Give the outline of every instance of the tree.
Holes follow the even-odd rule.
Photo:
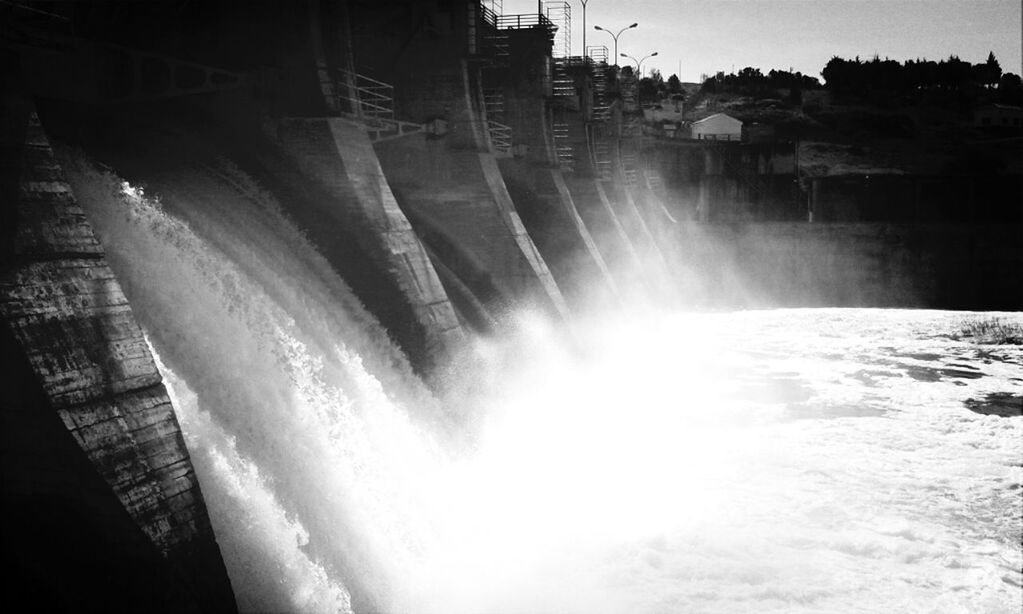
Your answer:
[[[639,85],[638,90],[639,100],[641,104],[652,102],[659,100],[659,90],[657,82],[652,77],[644,77],[639,80]]]
[[[671,94],[678,94],[683,91],[681,82],[677,74],[672,74],[667,81],[667,91]]]
[[[658,91],[661,91],[665,89],[665,85],[663,77],[660,71],[656,68],[650,70],[650,77],[655,85]]]
[[[974,81],[990,88],[998,85],[1002,76],[1002,70],[993,52],[989,52],[989,56],[984,64],[980,64],[974,65]]]
[[[998,100],[1003,103],[1018,105],[1023,104],[1023,81],[1020,76],[1010,72],[1002,74],[998,87]]]

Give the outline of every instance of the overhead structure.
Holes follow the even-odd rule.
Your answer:
[[[571,7],[568,1],[557,1],[548,1],[544,3],[544,12],[551,23],[557,27],[552,50],[552,56],[556,58],[571,57]]]

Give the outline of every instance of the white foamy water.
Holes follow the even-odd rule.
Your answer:
[[[1018,612],[1021,605],[1021,502],[1023,419],[974,413],[963,403],[997,393],[1023,396],[1023,350],[949,339],[967,313],[880,310],[790,310],[718,314],[652,314],[582,323],[572,344],[539,322],[525,323],[517,338],[479,344],[480,371],[464,375],[474,383],[472,444],[457,449],[437,437],[449,403],[431,397],[341,281],[244,175],[226,165],[186,172],[145,195],[86,165],[72,172],[75,187],[160,358],[243,611],[350,611],[487,613],[588,612]]]

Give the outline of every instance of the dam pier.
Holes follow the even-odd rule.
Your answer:
[[[722,309],[791,306],[1023,309],[1021,214],[1007,202],[1019,194],[1016,176],[972,184],[954,204],[934,178],[875,179],[873,184],[801,175],[797,143],[662,139],[637,100],[637,78],[608,62],[607,50],[571,55],[569,2],[538,2],[535,14],[505,14],[494,0],[349,0],[182,2],[0,2],[0,333],[2,337],[4,550],[15,567],[4,602],[36,604],[35,611],[231,612],[249,608],[236,584],[260,585],[240,571],[242,557],[218,535],[180,405],[166,387],[163,363],[194,387],[194,397],[252,409],[264,401],[313,406],[328,395],[302,397],[272,388],[236,395],[187,351],[235,329],[197,322],[220,303],[188,303],[188,287],[206,281],[233,302],[225,309],[262,334],[323,351],[360,375],[363,362],[386,365],[414,399],[440,388],[475,340],[513,332],[527,313],[555,327],[636,305]],[[377,544],[369,537],[332,532],[334,517],[282,502],[281,527],[306,517],[296,554],[339,574],[351,612],[388,611],[381,588],[401,575],[366,554]],[[359,375],[337,374],[309,358],[315,377],[349,384],[356,399],[388,397]],[[275,258],[278,243],[248,244],[232,235],[285,226],[296,250]],[[199,274],[173,281],[147,275],[188,257]],[[367,331],[356,342],[329,337],[343,321],[336,310]],[[237,353],[259,365],[270,344],[238,342]],[[267,297],[252,298],[243,279],[267,277]],[[261,303],[296,306],[294,318],[278,317]],[[140,249],[118,242],[119,234],[151,240]],[[295,458],[315,458],[314,447],[294,442]],[[197,333],[193,339],[160,322],[164,316]],[[357,357],[358,344],[381,349],[373,360]],[[202,462],[230,464],[230,454],[204,454]],[[257,380],[260,374],[239,369],[233,378]],[[214,431],[195,412],[186,419]],[[338,515],[356,513],[337,502]]]

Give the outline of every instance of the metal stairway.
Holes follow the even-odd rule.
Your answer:
[[[608,64],[594,62],[591,66],[591,76],[593,87],[593,114],[592,121],[597,122],[606,122],[610,117],[610,101],[608,95],[608,86],[606,70]]]
[[[560,122],[554,121],[552,132],[554,139],[554,144],[558,162],[562,170],[566,172],[572,172],[576,171],[575,162],[574,148],[568,143],[569,133],[569,126],[567,122]]]
[[[603,130],[600,126],[591,126],[591,129],[587,131],[590,138],[590,148],[594,170],[597,177],[600,181],[609,182],[613,180],[613,164],[610,143]]]
[[[488,129],[490,137],[490,141],[495,153],[498,157],[509,157],[513,154],[511,153],[512,143],[512,130],[510,126],[497,121],[488,119]]]
[[[483,98],[491,144],[498,156],[503,157],[510,157],[512,144],[512,128],[504,123],[505,119],[504,94],[502,89],[498,88],[483,89]]]
[[[484,104],[488,118],[500,121],[504,121],[505,101],[503,89],[499,88],[487,88],[483,90]]]
[[[568,73],[569,58],[555,58],[554,63],[552,85],[552,95],[556,101],[565,102],[572,98],[576,95],[576,90],[574,80]]]
[[[636,153],[626,153],[622,152],[621,158],[625,181],[627,187],[633,188],[638,185],[639,174],[637,168],[636,157]]]
[[[576,96],[576,89],[574,80],[569,74],[568,69],[570,58],[566,57],[558,57],[553,60],[552,93],[552,103],[561,110],[555,110],[555,120],[552,126],[552,133],[557,160],[562,170],[566,172],[576,172],[576,162],[574,149],[569,140],[569,125],[567,121],[558,121],[558,115],[564,115],[564,108],[573,104]]]

